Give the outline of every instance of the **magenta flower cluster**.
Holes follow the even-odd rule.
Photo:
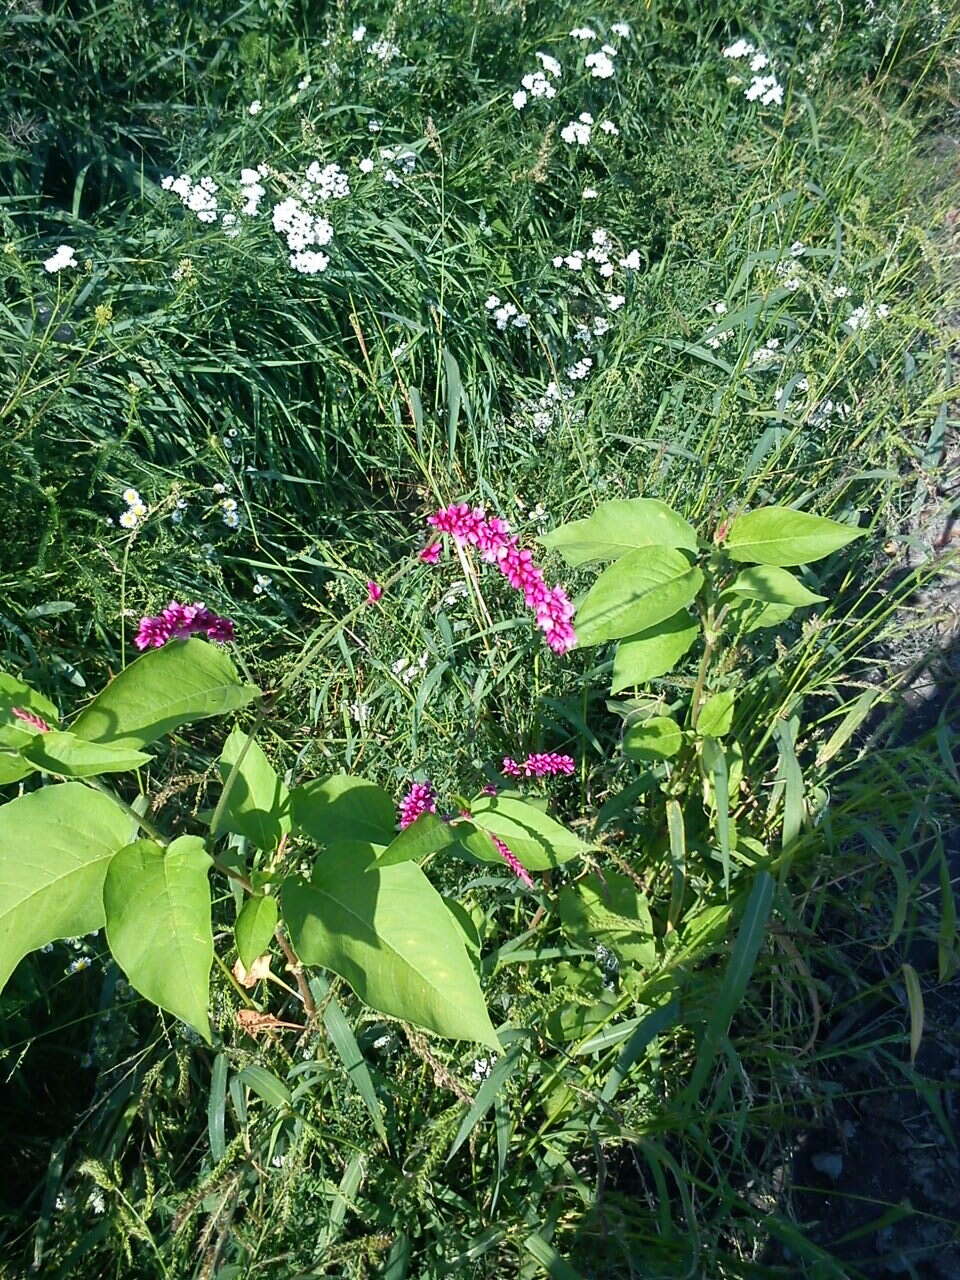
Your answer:
[[[482,508],[471,508],[464,502],[440,510],[428,517],[427,523],[438,532],[451,535],[460,545],[468,545],[477,549],[485,560],[496,565],[514,588],[522,592],[527,606],[532,610],[549,646],[558,654],[563,654],[577,643],[572,623],[574,609],[564,589],[559,586],[549,587],[529,550],[521,547],[516,536],[510,533],[508,524],[498,517],[488,517]],[[439,557],[440,543],[432,542],[420,552],[420,559],[434,565]]]
[[[575,769],[575,762],[571,756],[550,752],[529,754],[527,759],[519,763],[509,757],[503,757],[501,772],[506,776],[515,778],[532,777],[540,777],[572,774]]]
[[[47,722],[37,715],[25,709],[17,707],[12,707],[11,710],[12,715],[34,728],[43,733],[50,731],[50,726]]]
[[[422,783],[413,783],[410,789],[401,802],[400,808],[399,825],[404,830],[426,812],[436,813],[436,794],[431,783],[427,781]]]
[[[134,642],[138,649],[159,648],[172,639],[185,639],[194,635],[203,634],[210,640],[222,643],[233,641],[236,627],[231,619],[217,615],[202,604],[184,605],[173,601],[159,615],[142,617]]]
[[[495,835],[489,833],[494,843],[505,862],[519,879],[528,887],[533,888],[533,880],[527,871],[506,844]]]

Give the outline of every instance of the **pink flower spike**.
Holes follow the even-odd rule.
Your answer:
[[[497,837],[491,833],[491,837],[498,850],[506,863],[518,878],[529,888],[534,887],[534,882],[527,871],[506,844]]]
[[[383,588],[375,581],[371,580],[366,583],[367,591],[367,603],[370,604],[376,603],[383,595]]]
[[[436,794],[429,780],[421,783],[414,782],[400,804],[399,823],[401,829],[405,829],[424,813],[428,812],[436,813]]]
[[[441,545],[438,541],[429,544],[420,551],[419,555],[419,559],[424,563],[432,565],[438,563],[441,549]]]
[[[50,726],[40,717],[29,711],[22,708],[12,707],[11,712],[15,717],[41,732],[50,732]]]
[[[504,757],[502,761],[501,772],[506,776],[519,779],[523,776],[523,769],[516,761],[509,757]]]
[[[142,618],[134,642],[138,649],[159,648],[172,639],[184,639],[197,634],[205,634],[208,639],[220,643],[232,642],[235,637],[235,625],[231,619],[217,615],[202,604],[184,605],[172,600],[160,615]]]

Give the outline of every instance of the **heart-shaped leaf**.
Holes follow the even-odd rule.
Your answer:
[[[211,861],[200,838],[183,835],[165,849],[151,840],[138,840],[119,850],[109,864],[103,890],[107,938],[112,954],[134,988],[146,998],[181,1019],[211,1042],[208,1014],[210,969],[213,961],[210,889],[208,871]]]
[[[423,814],[396,836],[378,859],[377,865],[383,867],[413,860],[417,861],[430,854],[453,843],[457,836],[449,824],[433,813],[428,812]]]
[[[70,727],[77,736],[87,740],[140,748],[186,723],[230,712],[248,703],[260,693],[256,687],[242,682],[229,655],[216,645],[196,638],[173,642],[143,654],[120,673],[100,692]]]
[[[99,929],[104,923],[102,889],[107,867],[114,854],[135,835],[135,822],[109,796],[76,782],[46,786],[0,807],[0,990],[21,958],[30,951],[61,937],[82,935]]]
[[[411,862],[383,868],[371,865],[373,853],[364,857],[351,845],[331,848],[316,861],[310,883],[294,876],[282,888],[282,913],[297,955],[306,964],[322,965],[343,976],[361,999],[374,1008],[451,1038],[471,1040],[499,1048],[475,973],[459,931],[443,901],[418,866]]]

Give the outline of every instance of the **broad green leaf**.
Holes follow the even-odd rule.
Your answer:
[[[597,942],[616,952],[624,961],[650,966],[656,964],[657,952],[649,906],[645,897],[627,876],[614,872],[605,872],[602,876],[595,873],[562,888],[556,901],[565,935],[576,945],[588,947]]]
[[[637,498],[633,499],[615,499],[600,503],[589,518],[569,522],[540,537],[539,541],[548,548],[558,550],[570,566],[574,567],[594,561],[616,559],[638,548],[650,546],[685,548],[692,551],[697,551],[697,538],[693,527],[663,502],[656,499]]]
[[[278,903],[275,897],[268,895],[253,895],[247,897],[237,918],[235,929],[235,937],[240,960],[245,969],[250,969],[256,959],[267,950],[273,937],[278,918]]]
[[[208,871],[211,861],[199,836],[181,836],[165,849],[151,840],[139,840],[119,850],[109,864],[103,890],[107,938],[111,952],[133,987],[145,998],[162,1007],[198,1031],[208,1043],[212,1042],[208,1017],[209,977],[213,956],[210,889]]]
[[[371,841],[378,844],[389,845],[395,836],[396,816],[392,800],[382,789],[362,778],[339,774],[312,781],[294,789],[290,794],[293,824],[317,843],[327,844],[347,840]]]
[[[260,692],[255,686],[243,683],[229,655],[215,644],[195,638],[184,641],[174,641],[142,655],[115,677],[93,700],[70,727],[82,739],[140,748],[186,723],[226,713],[249,703]]]
[[[761,564],[742,570],[724,593],[724,597],[731,595],[764,602],[799,607],[821,602],[826,598],[812,592],[794,575],[787,570],[774,565]]]
[[[701,707],[696,726],[697,731],[700,735],[720,738],[729,733],[732,727],[736,695],[735,690],[729,689],[718,692],[707,699]]]
[[[478,797],[471,805],[472,820],[477,827],[500,838],[527,870],[541,871],[556,867],[587,851],[588,847],[566,828],[543,812],[524,801],[500,795]],[[477,851],[469,843],[472,853]]]
[[[13,707],[28,711],[38,716],[51,726],[55,726],[59,718],[58,710],[49,700],[16,677],[0,671],[0,747],[19,752],[25,746],[41,731],[37,728],[26,723],[13,715]],[[0,785],[21,780],[33,771],[32,766],[17,755],[0,752]]]
[[[679,725],[670,717],[655,716],[630,725],[625,732],[622,745],[624,754],[629,758],[639,761],[655,761],[668,759],[676,755],[682,745],[683,735]]]
[[[787,566],[811,563],[828,555],[864,534],[865,530],[787,507],[772,506],[759,509],[734,518],[723,548],[732,559],[743,562],[777,566]]]
[[[500,1048],[487,1013],[479,983],[457,927],[443,901],[419,867],[410,862],[383,868],[368,865],[354,846],[334,847],[317,859],[310,883],[295,876],[285,881],[282,891],[282,914],[297,956],[307,965],[321,965],[340,974],[363,1001],[374,1008],[451,1038],[467,1039]]]
[[[76,782],[47,786],[0,806],[0,990],[23,955],[60,937],[82,935],[99,929],[104,923],[102,888],[108,862],[135,834],[134,821],[108,796]]]
[[[703,575],[680,550],[656,546],[631,552],[602,572],[578,609],[574,623],[579,645],[584,647],[648,630],[690,604],[702,586]]]
[[[36,734],[27,746],[21,749],[21,755],[38,769],[64,777],[88,777],[105,773],[127,771],[141,767],[153,760],[152,756],[128,747],[89,742],[66,730]]]
[[[699,634],[699,623],[684,609],[646,630],[625,638],[618,645],[614,660],[611,692],[616,693],[628,687],[644,683],[668,672],[690,648]]]
[[[456,836],[449,823],[445,822],[435,814],[427,812],[423,814],[396,836],[378,859],[379,867],[393,865],[412,860],[417,861],[426,856],[455,842]]]
[[[242,758],[231,788],[215,837],[227,831],[244,835],[258,848],[268,851],[275,849],[282,836],[290,830],[290,799],[288,789],[275,771],[256,741],[249,741],[249,733],[235,726],[225,742],[219,765],[221,779],[225,782],[237,760]]]

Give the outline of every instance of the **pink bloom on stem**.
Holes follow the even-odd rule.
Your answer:
[[[172,601],[159,615],[142,617],[134,642],[138,649],[159,648],[172,639],[184,639],[197,634],[205,634],[208,639],[220,643],[232,641],[235,637],[235,626],[231,619],[217,615],[202,604],[185,605]]]
[[[400,805],[399,824],[402,830],[410,825],[426,812],[436,813],[436,795],[433,787],[429,780],[421,783],[413,783]]]
[[[25,709],[16,707],[12,707],[11,712],[15,717],[41,732],[50,732],[50,726],[39,716]]]
[[[514,873],[527,887],[532,888],[534,883],[528,872],[505,843],[496,836],[489,833],[498,850],[506,863]]]
[[[375,581],[371,580],[366,583],[367,591],[367,603],[372,604],[377,602],[383,596],[383,588]]]
[[[501,772],[506,776],[520,779],[523,775],[523,768],[516,761],[509,757],[504,757],[502,761]]]
[[[526,604],[534,613],[537,625],[544,634],[547,644],[559,655],[576,645],[576,634],[571,624],[575,609],[561,586],[549,587],[529,550],[521,547],[516,537],[509,533],[509,526],[499,517],[487,517],[483,508],[471,508],[464,502],[440,510],[428,517],[427,523],[439,532],[449,534],[458,544],[474,546],[486,561],[494,563],[514,588],[522,592]],[[436,563],[439,553],[439,543],[432,543],[419,554],[427,563]]]

